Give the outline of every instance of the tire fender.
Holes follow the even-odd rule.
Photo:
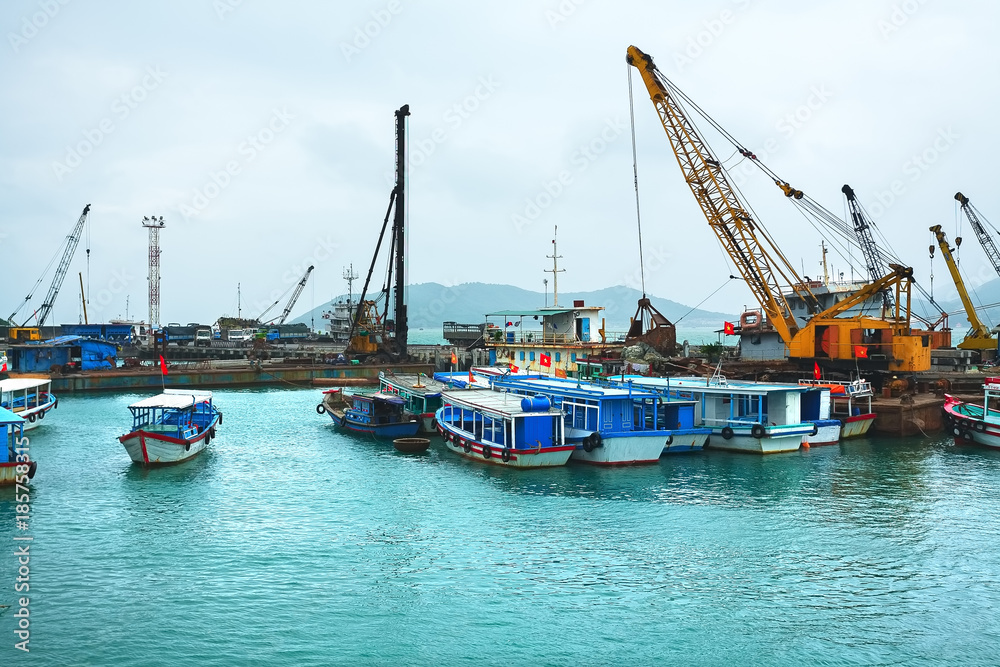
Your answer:
[[[727,440],[731,439],[734,435],[733,428],[727,426],[722,429],[721,434],[724,439]]]

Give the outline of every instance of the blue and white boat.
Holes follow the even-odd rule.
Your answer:
[[[326,393],[323,404],[320,404],[331,417],[335,425],[344,430],[372,435],[377,438],[391,439],[415,436],[420,428],[420,419],[405,410],[406,401],[396,395],[379,392],[368,394],[357,393],[349,396],[342,396],[337,389]],[[339,404],[334,400],[330,400],[332,396],[342,397],[345,404]]]
[[[471,459],[509,467],[532,468],[564,465],[575,450],[575,445],[566,443],[562,411],[552,407],[545,397],[522,397],[507,393],[477,389],[456,389],[441,392],[444,405],[436,413],[437,426],[449,450]]]
[[[50,378],[26,377],[18,377],[0,380],[0,406],[22,417],[25,421],[24,430],[29,430],[41,425],[42,421],[50,411],[56,408],[58,404],[58,398],[51,391],[51,382]]]
[[[695,401],[667,402],[656,392],[631,386],[612,387],[559,378],[502,378],[493,381],[494,390],[525,396],[543,396],[564,413],[564,428],[567,442],[576,446],[571,458],[581,462],[600,465],[619,465],[656,463],[664,452],[692,451],[703,448],[711,431],[706,428],[693,428]]]
[[[799,450],[806,436],[818,434],[818,425],[812,421],[803,421],[800,398],[809,389],[803,386],[730,381],[718,375],[712,378],[653,378],[635,375],[624,375],[620,380],[616,379],[611,383],[619,385],[630,382],[635,386],[652,390],[672,400],[679,399],[696,401],[695,425],[707,427],[713,430],[708,446],[714,448],[765,454]]]
[[[31,461],[28,451],[27,442],[24,438],[23,433],[26,421],[18,415],[4,408],[0,408],[0,430],[2,442],[0,446],[0,485],[26,484],[34,475],[37,467],[37,462]]]
[[[215,436],[217,427],[222,426],[223,414],[213,403],[212,392],[203,390],[166,389],[159,395],[143,399],[128,406],[133,418],[132,430],[119,438],[133,462],[148,466],[173,464],[188,460],[202,452]]]

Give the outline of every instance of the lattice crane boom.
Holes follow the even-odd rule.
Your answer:
[[[67,237],[67,244],[60,262],[54,275],[53,280],[45,299],[38,312],[37,326],[43,326],[51,312],[56,299],[66,276],[75,251],[82,236],[82,232],[90,210],[90,203],[84,208],[72,231]]]
[[[669,90],[667,82],[655,66],[651,57],[631,45],[627,52],[627,62],[638,69],[668,137],[684,177],[709,224],[783,340],[789,342],[800,328],[782,292],[782,282],[789,285],[809,303],[815,303],[816,299],[791,265],[763,231],[758,235],[757,224],[735,194],[718,159],[714,156],[687,117],[678,100]]]
[[[845,184],[841,189],[847,200],[856,236],[864,257],[870,281],[875,282],[888,274],[888,268],[874,240],[872,232],[872,223],[857,200],[854,191],[849,185]],[[881,291],[881,295],[885,312],[890,314],[894,309],[893,296],[890,290],[886,289]]]
[[[310,265],[306,272],[295,288],[280,318],[277,323],[280,325],[284,324],[288,317],[291,311],[301,294],[315,266]]]
[[[998,274],[1000,276],[1000,254],[994,241],[979,218],[978,213],[971,204],[969,199],[960,192],[955,194],[955,199],[960,202],[962,209],[973,228],[987,256]]]
[[[979,319],[953,256],[945,234],[942,230],[941,225],[935,225],[929,228],[935,236],[958,292],[970,324],[970,329],[965,340],[957,346],[963,349],[981,349],[985,346],[996,348],[996,340],[992,338],[990,330]],[[984,344],[975,344],[975,341],[984,341]]]

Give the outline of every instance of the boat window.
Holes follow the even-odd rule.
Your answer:
[[[555,352],[555,362],[560,362],[561,360],[561,353],[559,352]]]
[[[533,351],[529,353],[529,359],[530,361],[534,361],[535,359],[535,354]]]
[[[576,363],[577,357],[576,353],[571,353],[571,361]]]
[[[522,351],[520,353],[520,360],[523,361],[525,360],[525,353],[526,352]]]

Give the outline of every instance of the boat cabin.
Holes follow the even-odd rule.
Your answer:
[[[474,390],[447,390],[442,393],[444,405],[440,413],[439,420],[453,429],[458,435],[501,449],[527,449],[560,447],[565,444],[562,412],[552,406],[548,400],[541,398],[534,400],[503,392]]]
[[[374,426],[404,422],[409,421],[405,413],[405,400],[398,396],[379,391],[373,394],[355,394],[351,396],[353,407],[345,412],[349,420],[359,424]]]
[[[179,390],[166,390],[162,394],[144,399],[130,405],[129,409],[133,417],[132,431],[142,431],[164,435],[184,440],[193,438],[210,426],[217,413],[212,404],[212,393],[203,391],[195,392]]]

